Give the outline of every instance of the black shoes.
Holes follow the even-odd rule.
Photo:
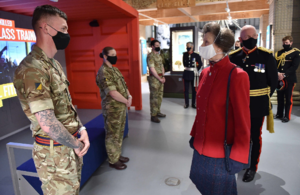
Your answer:
[[[274,119],[278,119],[282,121],[284,123],[290,122],[288,121],[290,120],[286,117],[282,117],[278,115],[276,115],[275,114]]]
[[[128,166],[123,163],[119,161],[114,164],[110,164],[109,162],[109,166],[112,168],[114,168],[118,170],[123,170],[127,168],[127,167]]]
[[[290,121],[289,120],[287,117],[283,117],[285,118],[282,118],[282,123],[286,123]]]
[[[283,117],[278,115],[276,115],[275,114],[274,119],[278,119],[282,120]]]
[[[130,159],[127,157],[120,156],[119,160],[121,163],[125,163],[129,162]]]
[[[163,118],[167,116],[166,115],[161,113],[159,113],[155,116],[151,116],[151,121],[156,123],[160,123],[160,120],[157,118],[159,117]]]
[[[192,104],[192,108],[196,109],[196,108],[195,104]],[[185,109],[189,107],[189,105],[184,105],[184,107]]]
[[[162,118],[166,117],[166,115],[161,113],[159,113],[158,112],[157,117],[161,117]]]
[[[157,116],[151,116],[151,121],[156,123],[160,123],[160,121]]]
[[[250,169],[247,169],[243,177],[243,182],[251,182],[254,178],[256,173],[257,172]]]

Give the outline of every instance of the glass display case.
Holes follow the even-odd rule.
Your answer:
[[[191,26],[189,27],[175,27],[170,29],[171,42],[170,45],[171,60],[171,64],[170,71],[171,69],[171,74],[182,73],[184,70],[183,62],[182,61],[183,57],[183,53],[186,52],[186,43],[189,42],[193,42],[194,44],[194,51],[198,52],[199,44],[202,44],[202,38],[200,30],[196,27],[195,26]]]

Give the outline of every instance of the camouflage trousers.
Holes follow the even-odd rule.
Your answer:
[[[156,116],[159,112],[160,114],[160,109],[163,97],[163,94],[164,84],[163,84],[153,76],[149,76],[148,78],[150,93],[150,106],[151,116]]]
[[[125,109],[118,111],[114,110],[113,112],[108,111],[104,111],[103,114],[105,126],[106,134],[105,142],[106,150],[108,155],[108,159],[110,164],[113,164],[119,161],[120,156],[122,152],[122,145],[126,120],[126,107]]]
[[[40,180],[41,180],[43,193],[45,195],[79,195],[81,176],[81,172],[83,163],[83,159],[78,157],[75,153],[73,149],[66,146],[54,147],[54,150],[52,156],[50,154],[50,147],[43,147],[35,143],[34,144],[33,153],[33,157],[36,169]]]

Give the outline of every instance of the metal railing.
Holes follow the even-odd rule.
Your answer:
[[[9,142],[10,143],[6,144],[10,169],[13,182],[14,190],[15,195],[21,195],[19,185],[17,173],[17,168],[15,160],[14,149],[22,149],[31,150],[33,149],[33,145],[31,144],[23,144],[19,143]]]

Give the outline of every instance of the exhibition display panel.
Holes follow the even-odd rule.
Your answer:
[[[170,97],[183,98],[184,96],[183,91],[184,93],[184,84],[182,76],[184,70],[183,61],[183,53],[186,52],[186,46],[187,42],[194,42],[194,51],[197,52],[199,51],[199,47],[202,43],[202,34],[199,28],[195,26],[190,26],[188,27],[176,27],[170,28],[170,34],[171,38],[170,43],[170,69],[171,71],[165,74],[166,82],[164,88],[164,97]]]
[[[192,26],[188,27],[178,27],[170,28],[170,37],[171,35],[170,49],[171,57],[170,55],[171,61],[171,74],[181,74],[184,70],[183,61],[182,63],[183,53],[187,51],[186,50],[186,43],[189,42],[193,42],[194,44],[194,51],[197,52],[199,47],[202,42],[202,38],[200,30],[199,28],[195,26]]]
[[[0,121],[1,127],[0,136],[0,140],[5,138],[17,132],[29,127],[29,121],[23,112],[19,101],[17,97],[16,91],[13,84],[14,73],[16,69],[25,56],[30,53],[33,44],[35,44],[36,39],[34,31],[31,29],[15,28],[15,21],[2,18],[0,18]]]

